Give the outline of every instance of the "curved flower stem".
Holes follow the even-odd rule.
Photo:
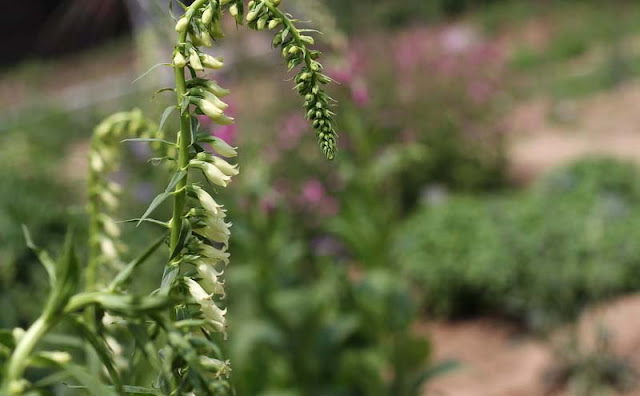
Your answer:
[[[38,318],[24,334],[18,343],[8,363],[7,368],[6,376],[2,390],[2,395],[11,395],[11,389],[12,384],[21,379],[28,363],[28,359],[34,349],[42,338],[57,322],[56,315],[46,315]]]

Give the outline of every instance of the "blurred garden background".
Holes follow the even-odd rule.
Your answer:
[[[338,82],[328,89],[337,100],[340,151],[335,162],[323,160],[277,52],[269,51],[272,37],[234,28],[230,17],[227,40],[212,49],[230,65],[215,77],[231,89],[230,102],[237,125],[211,128],[211,133],[240,148],[240,175],[222,195],[233,223],[232,262],[227,272],[230,324],[228,348],[237,395],[424,395],[479,396],[640,394],[640,194],[640,5],[637,1],[553,0],[284,0],[283,6],[325,33],[316,38],[326,56],[327,74]],[[0,328],[25,327],[35,318],[46,295],[46,276],[23,240],[21,225],[27,225],[38,244],[56,251],[68,226],[85,230],[87,154],[94,125],[113,111],[140,107],[159,119],[173,98],[155,90],[170,83],[171,69],[160,66],[133,82],[152,66],[168,61],[172,48],[167,0],[23,0],[3,3],[0,66]],[[122,144],[129,156],[113,179],[125,186],[120,219],[136,218],[167,181],[143,143]],[[162,257],[133,283],[141,290],[152,290],[162,277]],[[130,233],[131,256],[159,234],[151,226],[146,233]],[[179,126],[167,124],[166,132],[172,134]]]

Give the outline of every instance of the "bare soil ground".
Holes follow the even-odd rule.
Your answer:
[[[507,119],[508,129],[513,132],[509,155],[511,162],[511,174],[514,179],[526,182],[551,168],[584,155],[610,155],[640,162],[640,81],[634,81],[612,91],[605,92],[576,101],[554,102],[548,99],[538,99],[518,106]]]
[[[553,346],[567,341],[568,329],[560,329],[550,336],[550,342],[530,335],[524,335],[508,324],[486,319],[475,319],[466,321],[445,323],[439,322],[425,323],[418,326],[418,331],[428,334],[434,344],[436,361],[454,359],[460,363],[461,367],[430,382],[425,389],[425,395],[448,396],[567,396],[574,394],[567,389],[551,392],[545,377],[555,360],[557,350]],[[611,336],[610,351],[617,356],[628,360],[636,370],[640,370],[640,295],[631,295],[603,305],[583,315],[578,325],[578,338],[582,349],[592,350],[598,328],[605,328]],[[640,389],[636,389],[624,395],[640,395]]]

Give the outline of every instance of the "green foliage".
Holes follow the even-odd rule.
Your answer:
[[[239,394],[345,395],[418,395],[421,382],[429,378],[430,345],[424,337],[411,335],[411,325],[415,317],[415,303],[404,280],[385,268],[364,272],[348,260],[335,263],[332,257],[311,254],[299,229],[283,209],[267,215],[256,209],[246,220],[250,223],[237,224],[236,250],[240,264],[228,272],[230,292],[233,296],[231,325],[235,330],[230,352],[234,365],[234,378]]]
[[[551,392],[568,388],[572,394],[583,396],[596,396],[613,392],[622,393],[632,391],[638,380],[638,375],[629,360],[615,354],[611,347],[611,336],[605,328],[599,327],[595,335],[595,346],[589,347],[580,344],[580,339],[576,328],[574,327],[568,343],[556,349],[556,363],[546,372],[546,379]]]
[[[640,204],[640,177],[634,165],[607,159],[591,159],[582,161],[553,173],[524,194],[484,199],[455,197],[440,205],[433,205],[422,210],[409,219],[397,236],[394,248],[398,256],[400,268],[412,278],[416,287],[423,293],[425,306],[433,312],[450,316],[485,313],[506,315],[535,328],[543,328],[573,318],[588,304],[636,289],[640,286],[639,269],[640,248],[636,242],[638,237]]]

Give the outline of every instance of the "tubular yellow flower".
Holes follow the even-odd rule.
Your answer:
[[[187,61],[181,52],[176,52],[176,53],[173,59],[174,66],[179,67],[185,67],[187,63]]]
[[[212,47],[213,44],[212,39],[209,33],[210,32],[204,31],[200,33],[199,39],[201,44],[206,47]]]
[[[177,21],[175,28],[176,32],[183,33],[181,32],[185,32],[189,24],[189,20],[185,17],[183,17]]]
[[[189,58],[189,62],[191,66],[194,70],[201,71],[205,70],[200,60],[200,58],[197,52],[197,51],[192,48],[189,51],[190,55]]]
[[[230,158],[237,156],[237,150],[233,147],[228,144],[223,140],[217,137],[213,137],[213,141],[210,143],[213,149],[219,154],[225,157]]]
[[[190,278],[186,277],[184,279],[189,291],[191,295],[198,304],[203,304],[208,301],[211,301],[211,294],[207,293],[197,282]]]
[[[220,282],[218,278],[222,275],[222,272],[217,272],[213,266],[203,261],[196,267],[198,274],[201,277],[200,284],[207,293],[220,295],[225,296],[224,282]]]
[[[230,14],[234,17],[237,17],[239,13],[239,12],[238,8],[236,4],[233,4],[229,9]]]
[[[207,7],[205,11],[203,12],[201,22],[207,26],[210,24],[211,24],[213,17],[213,12],[211,8],[212,7]]]
[[[196,185],[192,185],[191,187],[193,191],[196,195],[199,201],[201,206],[206,210],[214,215],[219,215],[217,214],[223,213],[222,208],[223,206],[218,204],[211,196],[210,194],[200,187]]]
[[[100,221],[104,230],[106,234],[113,238],[116,238],[120,236],[120,229],[114,220],[110,217],[104,214],[103,213],[100,217]]]
[[[199,243],[196,248],[197,248],[198,254],[209,259],[223,262],[223,263],[228,266],[230,254],[225,250],[221,250],[205,244],[203,243]]]
[[[190,166],[198,168],[202,170],[209,181],[212,183],[222,187],[226,187],[231,180],[230,176],[224,174],[219,168],[214,165],[204,161],[198,160],[193,160],[190,162]]]
[[[230,176],[235,176],[239,174],[238,166],[237,164],[233,165],[230,164],[222,158],[213,156],[211,159],[213,160],[213,164],[221,170],[225,175]]]
[[[206,115],[214,119],[219,117],[223,115],[223,110],[218,107],[214,104],[206,100],[202,99],[194,99],[192,102]]]
[[[222,58],[220,57],[217,58],[207,54],[203,54],[202,56],[201,54],[201,59],[203,66],[212,69],[216,70],[221,68],[224,66]]]

